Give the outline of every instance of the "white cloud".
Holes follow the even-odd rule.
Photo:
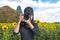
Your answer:
[[[53,3],[53,4],[46,2],[47,3],[42,3],[40,0],[38,3],[34,1],[30,0],[21,0],[21,2],[14,1],[10,1],[10,2],[6,0],[0,2],[0,7],[6,5],[8,5],[12,8],[16,10],[17,6],[20,5],[22,9],[22,11],[23,11],[25,7],[29,6],[34,8],[34,16],[35,14],[34,19],[38,19],[42,21],[43,22],[60,22],[60,18],[59,20],[60,16],[60,1],[56,2],[58,3]]]
[[[43,11],[39,11],[39,10],[35,12],[35,17],[36,15],[35,19],[39,19],[44,22],[46,21],[47,22],[60,22],[60,18],[59,20],[60,16],[60,8],[57,8],[53,9],[48,9]]]
[[[38,3],[39,7],[38,5],[38,10],[36,10],[35,15],[36,16],[35,19],[39,19],[43,22],[60,22],[60,4],[59,6],[60,2],[60,1],[56,3],[52,4],[51,4],[47,2],[48,3],[42,3],[41,1]],[[40,6],[40,4],[41,4],[41,5]]]

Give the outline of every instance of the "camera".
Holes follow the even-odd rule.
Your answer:
[[[25,13],[27,14],[24,14],[24,19],[27,20],[29,19],[29,13]]]
[[[25,13],[24,15],[24,19],[27,20],[29,19],[29,13]],[[23,27],[25,27],[27,23],[23,21],[19,24]]]

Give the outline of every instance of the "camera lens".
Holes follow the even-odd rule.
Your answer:
[[[25,14],[24,15],[24,19],[27,20],[29,19],[29,13]]]

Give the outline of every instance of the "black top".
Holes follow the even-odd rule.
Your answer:
[[[28,24],[25,23],[24,27],[22,24],[22,21],[21,23],[20,26],[21,24],[19,31],[21,35],[21,40],[34,40],[34,34],[39,35],[39,30],[36,23],[33,23],[34,27],[34,29],[32,30],[30,29]],[[13,32],[15,34],[19,34],[14,32]],[[23,22],[23,24],[24,24],[24,23]]]

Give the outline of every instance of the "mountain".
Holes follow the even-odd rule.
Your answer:
[[[20,13],[19,13],[15,10],[11,8],[8,6],[2,6],[4,7],[0,7],[0,23],[8,22],[6,23],[10,22],[8,23],[14,22],[18,22]]]

